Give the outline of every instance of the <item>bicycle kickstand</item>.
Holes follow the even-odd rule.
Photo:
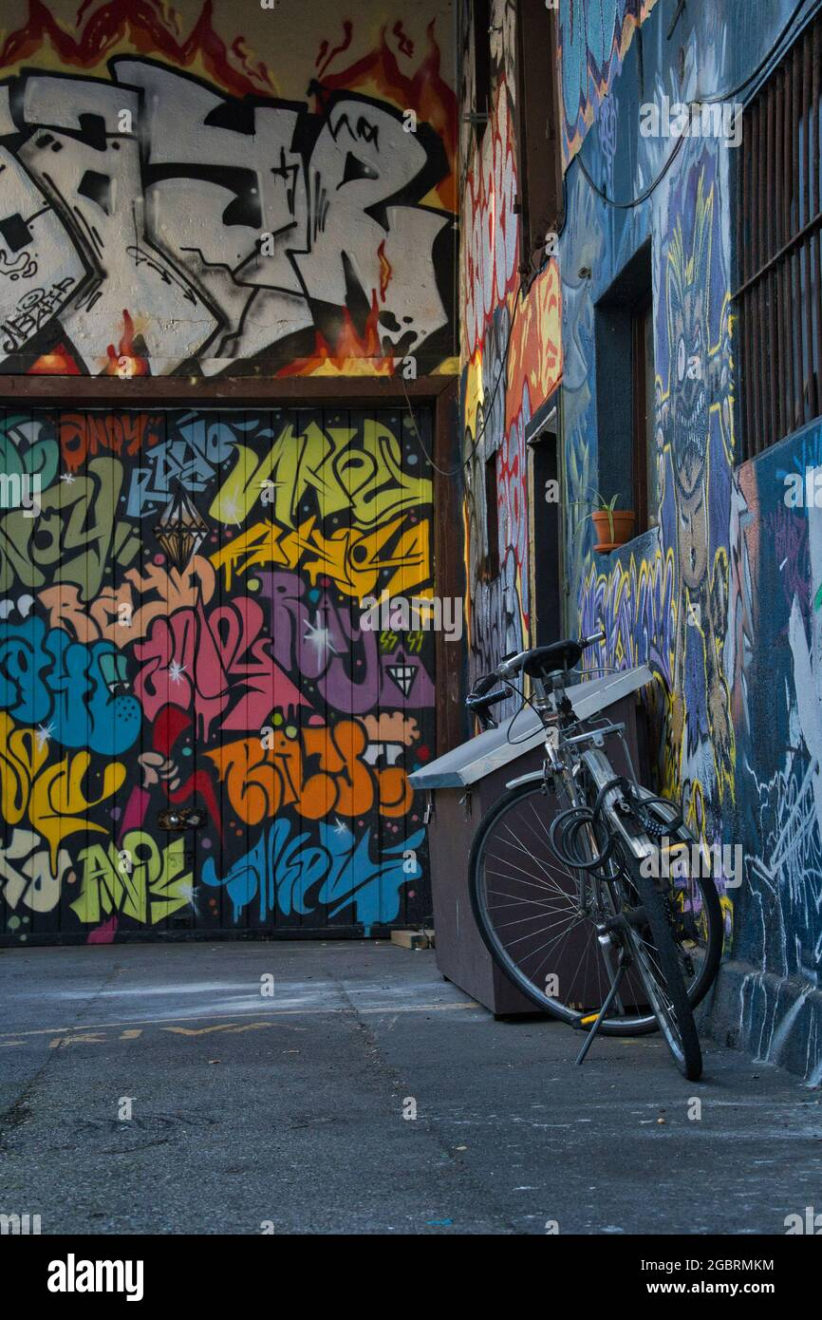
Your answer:
[[[623,948],[620,952],[617,970],[609,992],[589,1032],[576,1060],[578,1066],[583,1063],[593,1043],[598,1030],[618,992],[622,980],[627,970],[629,963]],[[584,1024],[591,1019],[583,1019]]]

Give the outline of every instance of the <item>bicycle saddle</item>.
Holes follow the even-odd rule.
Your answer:
[[[547,677],[555,673],[570,669],[577,665],[582,656],[583,648],[579,641],[565,640],[550,645],[534,648],[527,653],[522,665],[522,671],[533,677]]]

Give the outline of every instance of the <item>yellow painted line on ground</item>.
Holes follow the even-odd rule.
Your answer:
[[[141,1019],[90,1025],[80,1024],[55,1028],[44,1028],[21,1031],[8,1031],[0,1033],[0,1047],[8,1037],[20,1042],[23,1037],[109,1031],[118,1028],[133,1030],[147,1026],[168,1027],[177,1022],[213,1022],[223,1020],[241,1022],[254,1015],[248,1014],[209,1014],[156,1019]],[[481,1008],[476,1001],[448,1004],[416,1005],[398,1008],[396,1003],[384,1006],[357,1009],[357,1014],[375,1014],[426,1013]],[[352,1011],[347,1007],[272,1010],[269,1015],[275,1018],[312,1015],[347,1014]]]
[[[163,1031],[190,1037],[201,1036],[217,1032],[229,1034],[239,1034],[255,1030],[271,1028],[274,1024],[268,1021],[240,1025],[222,1024],[198,1028],[191,1028],[176,1026],[159,1028]]]
[[[97,1032],[90,1034],[82,1033],[62,1037],[57,1037],[50,1042],[50,1048],[55,1049],[62,1046],[74,1043],[86,1043],[95,1044],[106,1043],[106,1038]]]

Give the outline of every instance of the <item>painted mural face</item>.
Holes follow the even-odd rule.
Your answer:
[[[364,56],[352,20],[332,19],[330,32],[317,31],[314,55],[304,66],[298,100],[274,95],[277,69],[235,64],[244,39],[236,31],[228,44],[212,30],[213,6],[195,1],[199,20],[182,43],[179,24],[157,0],[96,0],[66,20],[30,0],[27,15],[0,46],[0,71],[15,69],[0,86],[0,371],[131,375],[189,373],[216,375],[234,370],[272,374],[392,373],[395,363],[413,356],[415,375],[433,370],[454,354],[450,286],[454,252],[453,199],[455,96],[441,75],[433,13],[421,48],[397,21]],[[263,49],[279,49],[283,19],[271,13],[253,17]],[[63,58],[59,74],[28,67],[51,47]],[[127,54],[129,33],[137,49],[155,50],[165,62]],[[222,31],[233,7],[224,1],[217,7]],[[190,66],[205,63],[212,77],[195,76]],[[16,62],[24,50],[28,64],[21,72]]]
[[[668,383],[673,398],[670,414],[673,467],[681,509],[695,509],[695,494],[704,482],[708,432],[709,428],[707,379],[709,366],[708,352],[713,198],[705,199],[700,190],[697,201],[699,219],[693,238],[693,251],[686,257],[681,222],[675,232],[669,250],[666,272],[669,348],[676,378]],[[690,521],[680,512],[683,526]],[[685,558],[690,565],[692,550]]]
[[[268,928],[277,925],[376,925],[427,916],[424,829],[406,774],[433,753],[433,633],[361,628],[361,599],[431,594],[431,485],[414,429],[400,415],[302,411],[254,414],[5,415],[0,438],[24,465],[46,473],[39,518],[14,509],[0,515],[0,808],[5,829],[0,854],[0,928],[11,941],[56,933],[100,943],[139,930]],[[174,820],[195,811],[195,824]]]
[[[696,790],[717,804],[733,796],[735,741],[722,654],[728,623],[728,523],[717,523],[717,499],[721,499],[733,448],[730,424],[730,333],[728,292],[721,265],[714,269],[715,201],[715,161],[708,155],[693,164],[674,193],[673,220],[662,263],[661,287],[665,288],[667,340],[660,348],[657,421],[662,447],[662,527],[668,543],[676,544],[679,576],[672,697],[674,745],[682,750],[674,781],[688,792]],[[712,750],[713,772],[709,777],[698,766],[697,746],[706,733]],[[665,498],[671,476],[672,500]]]
[[[650,663],[662,682],[650,698],[660,754],[660,780],[668,793],[683,798],[693,825],[711,835],[723,804],[733,802],[736,748],[724,654],[729,616],[730,473],[733,453],[730,302],[719,228],[716,157],[707,150],[684,169],[669,198],[667,224],[657,248],[656,427],[659,469],[659,548],[649,560],[615,567],[608,577],[600,577],[592,562],[581,592],[583,626],[593,631],[600,616],[607,626],[609,655],[619,664]]]

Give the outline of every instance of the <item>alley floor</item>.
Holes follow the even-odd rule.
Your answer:
[[[659,1038],[598,1042],[582,1069],[573,1064],[580,1036],[548,1019],[497,1021],[439,974],[432,952],[407,952],[388,943],[294,942],[117,946],[10,950],[0,953],[0,989],[4,1013],[0,1043],[0,1213],[40,1214],[44,1233],[230,1233],[293,1232],[478,1233],[669,1233],[785,1234],[784,1219],[820,1202],[822,1191],[822,1096],[791,1076],[707,1041],[704,1083],[682,1080]]]

